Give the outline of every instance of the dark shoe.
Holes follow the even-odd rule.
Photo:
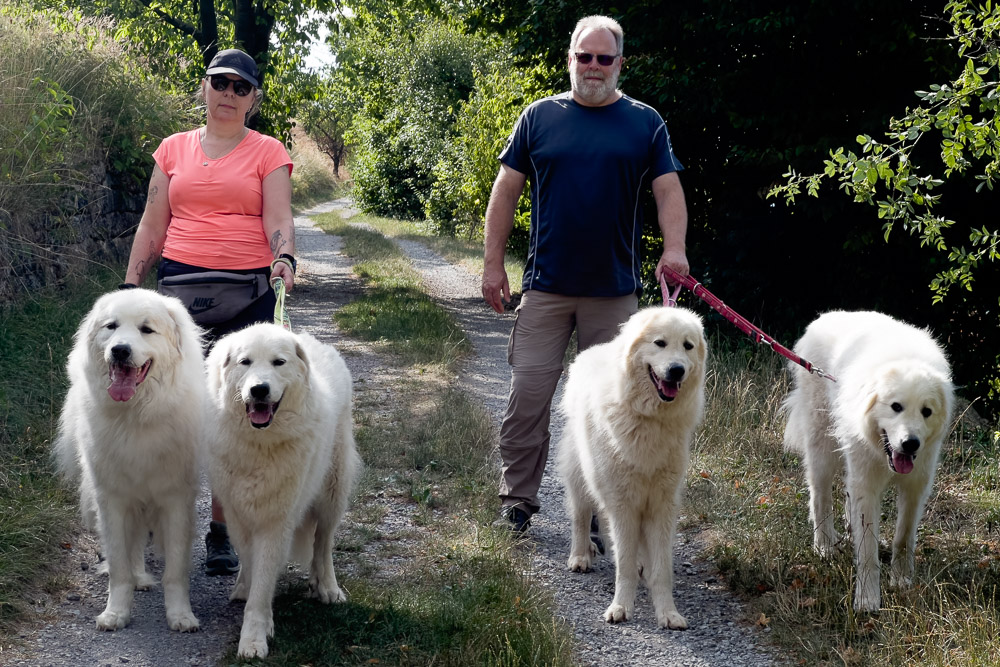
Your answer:
[[[605,545],[600,535],[599,526],[596,514],[592,516],[590,531],[590,540],[595,546],[600,555],[605,555]]]
[[[500,516],[493,524],[495,527],[504,528],[518,534],[522,534],[531,526],[530,515],[518,506],[503,506],[500,511]]]
[[[206,551],[205,571],[207,576],[225,576],[237,574],[239,570],[239,560],[229,540],[226,524],[214,521],[210,521],[210,531],[205,535]]]

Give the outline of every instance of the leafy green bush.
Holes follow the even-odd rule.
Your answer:
[[[461,104],[455,127],[456,135],[448,144],[441,158],[432,170],[433,181],[425,209],[426,217],[438,234],[452,236],[460,234],[469,238],[480,237],[486,209],[499,164],[497,159],[521,111],[530,103],[555,92],[547,85],[556,75],[552,69],[539,65],[526,70],[511,69],[507,63],[496,62],[476,75],[474,92],[468,101]],[[526,238],[529,221],[529,203],[527,195],[522,195],[517,210],[512,250],[517,250],[517,239],[523,236],[522,245]]]
[[[415,219],[422,218],[433,178],[432,173],[452,135],[460,103],[472,93],[475,83],[474,72],[491,60],[496,47],[482,38],[464,34],[457,27],[438,21],[425,21],[417,24],[412,37],[407,34],[373,36],[361,33],[345,52],[345,61],[338,75],[361,91],[363,108],[355,114],[349,137],[355,147],[352,169],[356,199],[363,209],[381,215]]]

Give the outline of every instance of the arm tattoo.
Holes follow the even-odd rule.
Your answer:
[[[150,242],[149,249],[149,253],[147,259],[140,259],[137,263],[135,268],[138,278],[137,284],[141,284],[155,263],[156,257],[157,255],[155,245]]]
[[[288,241],[283,237],[281,230],[277,230],[272,235],[270,242],[270,248],[273,257],[278,257],[281,253],[284,247],[288,245]]]
[[[147,203],[151,204],[154,202],[158,193],[158,186],[150,185],[148,193]]]

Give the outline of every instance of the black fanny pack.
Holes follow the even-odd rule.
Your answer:
[[[224,271],[203,271],[162,277],[157,284],[159,293],[179,298],[197,323],[203,325],[214,324],[232,319],[269,291],[267,276],[261,273],[236,273]]]

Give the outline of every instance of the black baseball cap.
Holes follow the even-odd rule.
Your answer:
[[[259,71],[256,63],[249,55],[238,49],[226,49],[217,53],[210,63],[205,75],[223,74],[227,73],[237,75],[252,84],[255,88],[259,88]]]

